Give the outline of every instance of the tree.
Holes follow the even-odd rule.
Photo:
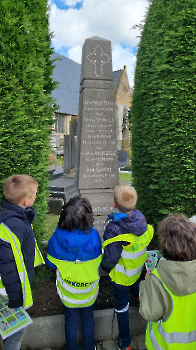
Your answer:
[[[196,153],[195,149],[196,129],[196,105],[195,101],[196,91],[196,13],[195,0],[153,0],[148,12],[137,55],[134,90],[131,110],[132,136],[132,162],[133,184],[136,188],[138,193],[138,207],[146,216],[148,221],[156,224],[167,214],[174,212],[182,212],[189,216],[195,214],[196,182],[195,167]]]
[[[0,23],[0,119],[1,123],[0,134],[0,162],[1,166],[0,179],[1,188],[7,177],[13,174],[26,174],[35,177],[39,183],[37,198],[35,205],[37,216],[34,225],[35,234],[38,239],[41,235],[43,218],[47,210],[46,198],[48,195],[48,184],[47,161],[49,150],[49,138],[53,112],[51,93],[55,85],[51,77],[53,68],[53,64],[50,58],[52,51],[50,47],[50,35],[48,31],[47,0],[17,0],[13,1],[1,0]],[[1,191],[1,199],[3,198],[2,189]]]

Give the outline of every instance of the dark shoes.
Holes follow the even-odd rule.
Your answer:
[[[121,343],[121,339],[120,341],[119,336],[116,341],[117,349],[120,350],[131,350],[132,349],[131,346],[132,345],[130,345],[126,347],[123,347],[122,349]]]

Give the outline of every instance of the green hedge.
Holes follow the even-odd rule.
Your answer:
[[[34,224],[35,233],[38,240],[41,238],[43,227],[42,222],[47,210],[46,198],[48,194],[47,188],[48,184],[48,175],[47,170],[48,162],[50,127],[52,123],[52,116],[54,112],[52,106],[51,91],[56,87],[51,77],[53,68],[53,64],[50,60],[50,56],[52,52],[50,45],[50,36],[48,29],[47,0],[17,0],[13,1],[1,0],[0,21],[0,119],[1,123],[0,134],[0,160],[1,168],[0,177],[1,191],[0,196],[3,200],[2,186],[8,176],[15,174],[25,174],[33,176],[38,180],[39,184],[38,192],[35,207],[37,214]]]
[[[166,214],[174,212],[182,212],[190,216],[196,213],[196,177],[195,173],[196,157],[195,145],[196,137],[196,13],[195,0],[153,0],[147,16],[138,50],[133,97],[131,112],[132,134],[132,166],[133,184],[136,188],[138,193],[138,207],[146,216],[148,221],[157,224]]]

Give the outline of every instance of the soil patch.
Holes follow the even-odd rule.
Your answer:
[[[33,306],[28,309],[28,313],[32,318],[37,317],[57,315],[64,314],[62,304],[58,295],[56,291],[56,272],[46,266],[36,268],[36,273],[39,277],[39,282],[36,282],[36,277],[33,286]],[[95,303],[95,310],[102,310],[107,309],[114,308],[114,301],[112,284],[109,276],[103,276],[100,278],[99,289],[99,293]],[[154,238],[149,245],[148,250],[156,249],[157,243]],[[146,271],[145,266],[138,282],[144,279]],[[130,293],[130,305],[136,304]],[[47,252],[43,252],[43,255],[45,256]]]
[[[28,309],[28,314],[32,317],[36,317],[58,315],[63,314],[63,307],[59,297],[57,294],[56,290],[55,277],[55,273],[53,277],[44,277],[41,282],[36,283],[36,287],[33,288],[33,306]],[[112,286],[110,280],[109,276],[102,276],[100,280],[99,292],[98,297],[95,303],[95,310],[98,310],[111,308],[114,306],[114,302]]]
[[[40,281],[36,283],[36,287],[33,288],[33,306],[28,309],[28,314],[32,317],[39,317],[57,315],[64,314],[62,304],[58,295],[57,294],[56,290],[55,277],[55,273],[53,277],[45,277]],[[113,290],[111,282],[109,276],[102,276],[100,279],[98,296],[95,303],[95,310],[100,310],[114,308],[114,303]],[[135,302],[132,297],[130,293],[130,305],[133,305]],[[140,280],[144,278],[146,270],[144,269],[140,278]]]

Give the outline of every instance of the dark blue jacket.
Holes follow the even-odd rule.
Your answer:
[[[99,234],[95,229],[89,230],[89,233],[86,233],[77,229],[73,229],[73,232],[66,230],[57,227],[55,231],[50,239],[48,243],[48,254],[57,259],[63,260],[74,261],[78,260],[83,261],[91,260],[97,258],[101,253],[101,242]],[[47,265],[53,268],[57,268],[47,259],[46,260]]]
[[[144,215],[138,210],[135,209],[130,212],[130,214],[120,213],[117,212],[109,216],[109,222],[105,229],[103,237],[104,241],[114,237],[122,234],[131,233],[135,235],[140,236],[147,230],[147,223]],[[102,268],[109,273],[111,269],[115,267],[119,260],[121,256],[123,245],[127,245],[130,243],[122,241],[118,241],[107,245],[104,249],[104,253],[102,261]]]
[[[16,235],[20,242],[25,264],[29,279],[30,285],[33,281],[34,277],[34,266],[35,244],[34,234],[32,229],[31,224],[34,219],[36,214],[34,209],[30,207],[31,208],[22,209],[24,208],[11,204],[5,200],[0,206],[0,223],[4,222],[3,223]],[[0,274],[7,293],[9,298],[9,307],[15,308],[23,305],[22,289],[14,258],[10,244],[1,240],[0,241]]]

